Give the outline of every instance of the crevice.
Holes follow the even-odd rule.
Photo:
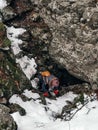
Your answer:
[[[90,84],[90,83],[82,79],[76,77],[68,72],[66,68],[65,68],[61,65],[55,61],[51,58],[49,58],[49,59],[45,61],[45,67],[52,73],[58,77],[60,81],[60,85],[66,87],[70,86],[71,85],[81,84],[86,83]],[[51,66],[53,67],[50,67]]]
[[[25,19],[26,15],[32,11],[32,9],[25,12],[20,13],[22,14],[18,14],[12,18],[8,20],[3,20],[3,23],[8,26],[12,26],[13,25],[13,21],[18,21],[16,20],[23,21]]]

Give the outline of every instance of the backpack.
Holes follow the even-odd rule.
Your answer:
[[[44,77],[47,77],[51,75],[49,71],[44,71],[42,73],[41,71],[41,75]]]

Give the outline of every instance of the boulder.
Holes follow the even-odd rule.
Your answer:
[[[49,53],[52,58],[58,63],[62,65],[65,68],[73,75],[85,81],[90,82],[93,86],[93,84],[97,84],[98,86],[98,57],[98,29],[98,22],[97,1],[91,0],[79,0],[81,1],[76,0],[72,1],[64,0],[52,0],[47,2],[43,0],[37,3],[37,8],[39,8],[39,12],[40,16],[44,19],[45,22],[49,27],[51,31],[52,35],[52,39],[51,44],[49,48]],[[34,0],[32,0],[32,3],[35,4]]]
[[[26,113],[25,109],[21,107],[17,104],[11,104],[9,105],[10,111],[10,113],[20,112],[18,113],[22,116],[26,115]]]
[[[10,110],[9,108],[5,106],[0,104],[0,129],[3,130],[17,130],[17,127],[15,122],[11,115],[9,114]]]
[[[98,21],[97,0],[69,0],[71,1],[65,0],[47,0],[49,1],[43,0],[26,0],[28,1],[24,0],[21,2],[21,0],[16,0],[12,2],[11,3],[10,7],[15,11],[11,11],[16,13],[18,17],[13,19],[14,20],[9,21],[10,25],[12,25],[16,27],[22,27],[26,29],[27,29],[27,33],[23,34],[24,36],[20,37],[24,40],[24,44],[20,45],[21,49],[23,49],[24,54],[32,54],[33,57],[37,57],[37,60],[41,59],[39,63],[43,63],[44,65],[46,59],[51,58],[59,64],[63,66],[71,74],[80,79],[84,81],[89,82],[93,85],[93,84],[97,84],[98,86],[98,67],[97,69],[98,61],[98,44],[97,46],[98,40],[98,24],[97,26]],[[6,18],[6,14],[4,17]]]
[[[10,111],[10,109],[4,105],[1,105],[0,103],[0,115],[1,113],[4,114],[8,114]]]
[[[6,0],[8,5],[11,4],[12,0]]]
[[[32,10],[33,8],[32,4],[30,0],[15,0],[11,2],[11,6],[15,11],[17,14],[22,14],[24,12]]]
[[[7,99],[3,97],[0,97],[0,104],[7,104]]]
[[[25,55],[32,57],[37,57],[37,61],[36,59],[37,62],[39,58],[41,61],[41,63],[45,61],[43,60],[47,58],[48,49],[52,38],[52,36],[49,28],[37,11],[33,11],[35,10],[31,11],[27,13],[18,19],[15,19],[10,22],[11,25],[17,27],[25,28],[27,31],[18,37],[22,40],[23,40],[23,42],[20,46],[19,44],[20,49],[21,47],[22,53],[17,56],[21,55]]]
[[[19,0],[17,0],[11,1],[13,0],[7,0],[7,2],[8,6],[7,6],[1,10],[2,18],[3,21],[5,22],[10,20],[16,17],[16,16],[20,16],[22,13],[26,13],[28,11],[32,10],[33,8],[32,4],[30,0],[21,0],[23,1]]]
[[[2,12],[1,10],[2,15],[2,19],[3,21],[7,21],[13,18],[17,15],[14,11],[14,9],[10,6],[6,6],[8,7],[3,8]]]

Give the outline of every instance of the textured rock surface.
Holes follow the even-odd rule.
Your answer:
[[[3,21],[6,21],[11,19],[15,17],[16,16],[16,12],[15,14],[14,9],[9,6],[5,7],[2,11],[2,14],[3,18],[2,16]]]
[[[10,4],[12,0],[6,0],[8,5],[9,4]]]
[[[51,57],[55,59],[58,63],[62,64],[70,73],[82,79],[90,82],[91,83],[96,83],[98,84],[98,38],[98,15],[97,0],[79,0],[81,1],[75,0],[69,0],[71,1],[65,0],[56,0],[44,1],[46,0],[36,1],[32,0],[32,3],[38,6],[40,15],[45,21],[49,27],[51,31],[53,37],[49,50]]]
[[[27,29],[27,32],[21,37],[24,41],[23,46],[22,44],[21,49],[23,49],[24,53],[31,56],[36,57],[39,62],[43,64],[42,62],[46,63],[45,60],[49,58],[49,56],[54,59],[57,63],[62,65],[65,68],[73,75],[81,79],[89,82],[92,84],[97,84],[98,86],[98,58],[97,60],[98,54],[98,1],[96,0],[79,0],[81,1],[75,0],[47,0],[49,1],[41,0],[26,0],[28,1],[24,0],[23,1],[19,0],[14,0],[16,1],[11,1],[10,6],[10,7],[15,10],[13,12],[17,15],[10,21],[8,18],[8,23],[9,25],[13,25],[16,27],[22,27]],[[5,18],[5,15],[2,17]]]
[[[22,116],[26,115],[26,113],[25,109],[16,104],[11,104],[9,105],[10,111],[10,113],[19,112],[20,115]]]
[[[3,24],[1,22],[0,25],[0,37],[1,35],[0,40],[0,84],[1,92],[0,96],[3,97],[9,98],[11,96],[15,93],[23,91],[27,86],[29,88],[31,85],[29,81],[23,73],[21,69],[17,65],[15,61],[15,58],[10,48],[11,43],[7,37],[6,34],[6,30]]]
[[[2,12],[3,19],[6,24],[12,26],[20,28],[25,28],[27,31],[21,36],[18,37],[23,40],[23,44],[20,45],[21,50],[22,50],[21,54],[18,55],[18,57],[21,57],[22,55],[26,55],[31,58],[32,57],[38,57],[36,58],[37,63],[40,62],[39,64],[43,64],[45,60],[46,59],[47,59],[49,52],[48,54],[49,47],[52,37],[50,30],[46,23],[44,21],[42,17],[40,17],[39,12],[38,13],[37,9],[34,4],[30,4],[32,3],[28,0],[29,1],[24,0],[24,2],[21,2],[21,0],[15,1],[17,0],[10,2],[10,6],[14,11],[15,14],[16,12],[16,16],[14,16],[12,20],[11,16],[11,14],[9,19],[7,18],[6,17],[7,12],[4,9]]]
[[[0,105],[0,130],[17,130],[17,128],[16,124],[13,119],[10,115],[10,113],[9,115],[10,109],[9,108],[3,105]]]

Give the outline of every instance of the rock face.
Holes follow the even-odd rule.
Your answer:
[[[10,113],[9,115],[10,109],[9,108],[3,105],[0,105],[0,130],[17,130],[17,128],[16,124],[13,119],[10,115]]]
[[[29,81],[23,73],[21,69],[17,65],[15,61],[15,58],[11,50],[10,49],[11,42],[9,40],[6,35],[6,30],[4,26],[4,24],[0,23],[0,91],[1,89],[0,94],[0,103],[5,103],[4,98],[2,97],[6,97],[7,99],[15,93],[23,91],[27,86],[29,88],[31,85]]]
[[[47,63],[44,61],[50,57],[59,64],[63,66],[65,68],[74,76],[91,83],[93,86],[93,84],[97,84],[98,86],[98,66],[97,68],[98,62],[98,28],[98,0],[79,0],[81,1],[75,0],[47,0],[49,1],[41,0],[22,0],[24,1],[18,0],[12,1],[8,0],[9,6],[4,9],[1,13],[4,21],[5,23],[7,20],[7,24],[12,25],[16,27],[22,27],[27,29],[27,32],[22,36],[20,37],[22,38],[24,42],[22,46],[20,47],[25,51],[23,52],[32,55],[33,57],[37,57],[37,61],[44,64]],[[5,10],[10,9],[9,13]],[[38,60],[41,59],[43,60]]]
[[[49,28],[45,22],[44,22],[43,18],[39,15],[39,11],[37,9],[36,5],[34,4],[29,0],[22,0],[24,1],[18,0],[14,0],[16,1],[10,1],[10,2],[9,6],[6,7],[1,11],[2,15],[3,22],[8,25],[20,28],[25,28],[27,31],[19,37],[23,42],[24,43],[20,45],[21,50],[22,50],[21,54],[18,55],[26,55],[31,58],[32,57],[37,57],[36,60],[38,64],[43,64],[44,62],[47,58],[49,54],[48,52],[50,43],[52,39],[52,36]],[[8,9],[11,10],[12,13],[9,13],[11,12],[6,10]]]
[[[9,20],[16,16],[16,12],[15,14],[14,9],[9,6],[5,7],[2,11],[3,19],[4,21]]]
[[[87,81],[91,83],[91,84],[95,83],[98,85],[98,35],[98,10],[97,6],[98,2],[97,0],[79,0],[81,1],[75,0],[51,0],[47,1],[47,2],[43,0],[39,2],[40,1],[36,1],[32,0],[32,3],[36,5],[40,8],[39,13],[40,15],[45,21],[49,27],[51,31],[52,35],[52,40],[51,44],[49,48],[49,53],[54,60],[61,64],[72,74],[79,78]]]

